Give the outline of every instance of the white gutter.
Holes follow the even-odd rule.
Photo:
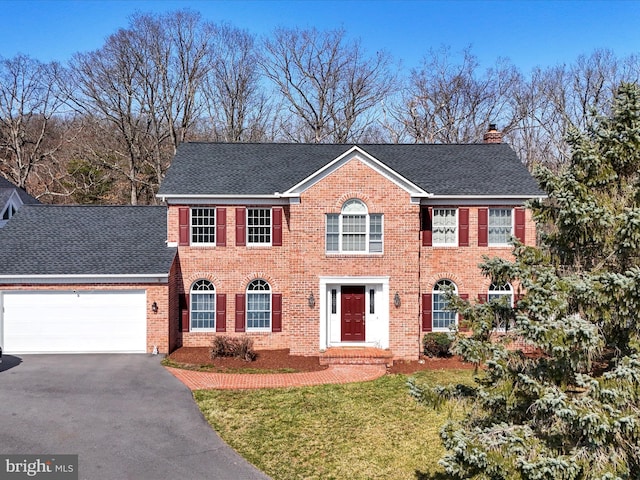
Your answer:
[[[44,284],[48,285],[55,284],[125,284],[129,283],[164,284],[168,283],[169,274],[118,274],[96,275],[85,274],[69,275],[57,275],[53,274],[35,275],[0,275],[0,284]]]

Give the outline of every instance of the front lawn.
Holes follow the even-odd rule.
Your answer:
[[[443,453],[438,431],[449,416],[459,417],[462,413],[462,405],[452,402],[439,411],[421,406],[409,395],[405,375],[387,375],[375,381],[362,383],[299,388],[243,391],[227,391],[211,390],[194,392],[195,399],[207,419],[224,440],[244,457],[275,480],[296,479],[416,479],[425,480],[442,471],[436,463]],[[457,383],[472,384],[473,371],[467,370],[434,370],[415,374],[420,383],[436,384]]]

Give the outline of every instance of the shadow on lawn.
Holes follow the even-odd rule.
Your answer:
[[[450,480],[449,476],[442,472],[432,473],[427,473],[416,470],[415,472],[415,476],[416,480]]]

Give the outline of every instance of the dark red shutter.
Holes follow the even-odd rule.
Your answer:
[[[429,294],[422,294],[422,331],[427,332],[432,331],[432,294],[428,293]]]
[[[422,210],[421,228],[422,230],[422,246],[432,246],[432,207],[423,207]]]
[[[478,208],[478,246],[483,247],[488,246],[488,208]]]
[[[235,332],[245,332],[245,294],[236,294],[235,301]]]
[[[481,304],[487,303],[488,301],[488,294],[478,294],[478,302]]]
[[[226,208],[220,207],[216,209],[216,246],[226,246]]]
[[[216,294],[216,332],[226,332],[226,294]]]
[[[244,207],[236,208],[236,246],[246,246],[246,210]]]
[[[272,332],[282,332],[282,294],[272,294]]]
[[[273,230],[272,245],[275,246],[282,246],[282,233],[283,213],[283,209],[279,207],[276,207],[272,209],[273,222],[272,223]]]
[[[189,238],[190,208],[188,207],[179,207],[179,245],[183,246],[190,244]]]
[[[459,228],[459,238],[458,242],[459,246],[469,246],[469,208],[461,208],[458,210],[459,216],[458,224]]]
[[[467,322],[465,322],[464,317],[460,314],[458,314],[458,325],[459,331],[463,332],[467,332],[470,330],[469,326]],[[466,294],[459,294],[459,297],[463,300],[468,301],[470,295]]]
[[[525,243],[525,208],[515,208],[515,236],[521,243]]]
[[[524,296],[524,294],[515,294],[514,297],[514,308],[518,306],[518,304]]]
[[[182,332],[189,332],[190,330],[189,299],[189,294],[180,294],[180,306],[181,324],[181,328]]]

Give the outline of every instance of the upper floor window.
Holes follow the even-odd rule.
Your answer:
[[[272,233],[271,210],[270,208],[247,208],[247,243],[250,245],[270,245]]]
[[[449,280],[441,280],[434,285],[432,296],[432,300],[433,304],[432,308],[433,322],[433,330],[449,330],[456,326],[457,314],[455,311],[448,309],[448,302],[446,298],[446,294],[448,291],[457,294],[457,288],[455,284]]]
[[[369,214],[366,205],[358,199],[351,199],[344,203],[340,214],[326,214],[326,252],[359,253],[383,253],[383,214]]]
[[[489,245],[504,245],[508,244],[513,231],[512,210],[504,208],[490,208],[488,214],[488,241]]]
[[[191,244],[215,244],[216,242],[215,236],[216,230],[215,224],[216,210],[215,208],[191,208]]]
[[[190,327],[191,331],[206,330],[215,330],[215,289],[212,283],[207,280],[198,280],[192,285],[190,293],[191,314],[190,317]]]
[[[434,246],[451,245],[457,245],[458,239],[458,227],[457,210],[454,208],[433,208],[432,215],[432,243]]]
[[[246,310],[247,324],[247,330],[271,330],[271,286],[265,281],[260,279],[256,279],[249,284],[247,288],[247,306]]]

